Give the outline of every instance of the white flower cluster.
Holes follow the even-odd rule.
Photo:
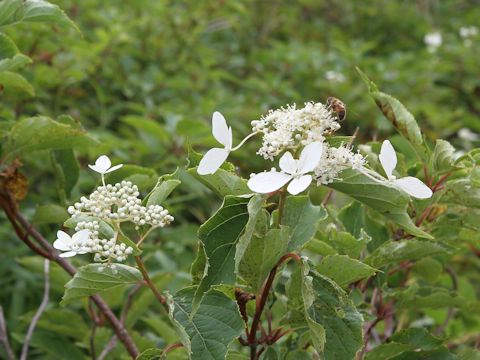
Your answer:
[[[443,39],[442,34],[437,31],[426,34],[424,37],[424,41],[427,46],[427,47],[430,52],[434,52],[442,45]]]
[[[167,210],[158,205],[142,206],[141,201],[138,197],[139,195],[138,187],[129,181],[123,181],[114,185],[99,186],[89,197],[82,197],[79,202],[68,208],[68,212],[75,218],[81,215],[90,215],[102,219],[117,221],[118,222],[131,221],[138,226],[148,225],[156,227],[163,227],[171,223],[174,219]]]
[[[473,40],[472,39],[476,37],[479,33],[478,27],[474,26],[465,26],[460,28],[459,33],[461,37],[464,41],[464,46],[468,47],[472,46],[473,42]]]
[[[120,223],[128,221],[134,223],[137,229],[141,226],[151,226],[139,241],[139,244],[149,232],[155,228],[170,224],[174,219],[165,208],[159,205],[150,205],[146,207],[142,205],[142,201],[138,198],[140,194],[138,187],[129,181],[123,181],[114,185],[106,184],[103,175],[120,168],[123,164],[112,166],[109,158],[103,155],[97,159],[95,165],[88,165],[91,169],[101,174],[103,185],[98,187],[89,197],[82,196],[80,201],[69,207],[68,211],[73,219],[77,219],[76,232],[72,237],[62,231],[58,231],[56,240],[53,245],[57,249],[63,251],[59,256],[66,257],[74,256],[78,254],[93,253],[95,262],[101,262],[124,261],[133,253],[134,249],[119,240]],[[105,235],[101,230],[99,221],[94,220],[82,221],[80,216],[90,216],[104,221],[112,227],[112,235]]]
[[[473,37],[478,35],[479,31],[477,27],[475,26],[466,26],[460,28],[459,33],[462,38],[468,38]]]
[[[365,159],[361,154],[352,152],[351,148],[347,146],[341,146],[337,148],[324,144],[324,147],[321,159],[318,166],[314,170],[314,178],[317,182],[317,185],[328,184],[339,179],[339,173],[348,168],[360,170],[366,163]]]
[[[273,111],[271,110],[259,120],[255,120],[251,122],[252,127],[254,132],[259,132],[263,134],[263,144],[257,153],[267,159],[273,160],[275,156],[279,155],[286,150],[295,149],[316,142],[323,142],[326,134],[332,133],[340,128],[335,116],[327,106],[321,103],[307,102],[303,108],[297,110],[296,105],[289,105],[285,108],[281,108]]]
[[[76,231],[88,230],[89,236],[77,245],[84,253],[95,253],[94,261],[99,262],[107,261],[111,259],[120,262],[126,260],[127,257],[133,253],[133,248],[129,246],[128,247],[123,243],[117,244],[115,237],[108,239],[100,239],[99,232],[100,227],[98,221],[81,221],[77,223],[75,230]]]

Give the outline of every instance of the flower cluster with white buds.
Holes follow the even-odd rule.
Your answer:
[[[60,256],[67,257],[79,254],[93,253],[95,262],[125,261],[133,253],[134,249],[118,240],[120,223],[127,222],[135,223],[137,231],[141,226],[150,226],[146,234],[155,228],[163,227],[171,223],[174,219],[165,208],[159,205],[153,205],[143,206],[138,187],[129,181],[124,181],[114,184],[105,184],[104,175],[121,167],[121,164],[111,167],[110,159],[104,155],[98,158],[95,165],[88,165],[91,169],[101,174],[103,185],[98,187],[94,192],[87,197],[83,196],[80,201],[69,207],[68,211],[72,218],[78,220],[75,229],[76,233],[71,237],[62,231],[57,232],[57,239],[54,243],[54,247],[64,252]],[[112,226],[113,230],[111,237],[101,233],[100,223],[96,220],[81,221],[81,216],[89,216],[104,221]]]
[[[80,201],[69,207],[68,212],[75,218],[84,215],[90,215],[102,219],[120,222],[130,221],[134,223],[138,226],[150,225],[156,227],[163,227],[171,223],[174,219],[167,210],[161,206],[157,205],[142,206],[142,201],[138,198],[139,194],[138,187],[129,181],[123,181],[114,185],[109,184],[104,186],[100,186],[88,197],[81,197]]]
[[[321,103],[307,102],[303,108],[297,109],[295,104],[275,110],[271,110],[259,120],[255,120],[251,122],[252,128],[254,132],[261,132],[263,135],[263,144],[257,153],[266,159],[273,160],[274,157],[289,149],[297,149],[300,145],[304,146],[314,142],[324,142],[326,134],[332,133],[340,128],[339,124],[336,120],[335,114],[325,105]]]
[[[91,221],[79,221],[74,230],[78,232],[84,230],[89,230],[89,237],[82,242],[81,247],[86,253],[95,253],[94,261],[99,262],[107,261],[110,259],[120,262],[126,260],[127,257],[133,253],[133,248],[123,243],[117,244],[115,237],[108,239],[101,239],[99,236],[99,231],[100,227],[98,221],[93,220]]]

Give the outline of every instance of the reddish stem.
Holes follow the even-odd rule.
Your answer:
[[[269,275],[261,289],[260,293],[256,298],[256,309],[254,317],[252,323],[250,332],[248,338],[248,343],[251,349],[251,360],[258,359],[256,351],[257,342],[256,339],[256,333],[260,323],[261,317],[263,311],[271,288],[278,269],[283,263],[290,259],[293,259],[298,262],[302,262],[300,256],[294,253],[287,253],[281,257],[277,263],[272,269],[269,274]]]
[[[440,178],[432,188],[432,191],[435,192],[439,190],[440,190],[440,186],[446,181],[451,174],[451,171]]]
[[[182,348],[183,346],[184,345],[180,342],[178,342],[167,346],[163,351],[163,355],[165,355],[170,352],[178,348]]]
[[[135,260],[144,279],[147,285],[151,290],[157,300],[166,308],[167,308],[166,302],[167,302],[166,298],[160,293],[153,282],[150,278],[148,274],[148,272],[140,256],[135,256]]]

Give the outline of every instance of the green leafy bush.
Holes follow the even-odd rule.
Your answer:
[[[50,2],[42,0],[1,0],[0,5],[0,52],[1,126],[0,201],[2,225],[0,340],[3,358],[96,359],[411,359],[477,359],[480,340],[478,277],[480,196],[478,99],[480,84],[476,76],[480,34],[474,25],[480,10],[469,2],[446,1],[437,4],[394,2],[269,2],[137,1],[120,4],[95,0]]]

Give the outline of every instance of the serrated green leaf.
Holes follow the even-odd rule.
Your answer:
[[[236,303],[220,292],[213,290],[206,292],[194,315],[192,313],[192,302],[197,291],[195,287],[190,287],[179,291],[169,303],[170,307],[170,315],[176,325],[181,327],[180,330],[184,346],[190,353],[190,359],[195,360],[224,360],[227,353],[228,346],[233,340],[239,336],[244,329],[244,324],[240,316]]]
[[[480,208],[480,187],[473,186],[469,178],[462,178],[449,181],[446,183],[446,187],[441,197],[440,201],[446,203],[452,203],[471,208]]]
[[[204,248],[203,243],[199,241],[198,246],[197,256],[192,264],[190,271],[192,278],[192,284],[196,285],[200,283],[200,282],[206,274],[207,267],[207,259]]]
[[[377,211],[390,220],[394,222],[416,237],[433,238],[428,234],[416,227],[407,213],[407,206],[410,200],[408,196],[399,189],[386,181],[375,180],[359,171],[352,169],[347,169],[340,174],[341,180],[335,181],[328,186],[347,195]]]
[[[480,188],[480,167],[477,166],[472,169],[472,170],[469,177],[470,181],[470,182],[473,187]]]
[[[403,344],[397,343],[391,342],[393,343],[387,343],[381,344],[370,351],[366,356],[365,360],[388,360],[397,355],[405,351],[411,350],[412,346],[407,344]]]
[[[248,188],[246,180],[231,172],[221,168],[216,171],[214,175],[199,175],[197,172],[197,167],[186,170],[187,172],[199,181],[210,189],[220,197],[223,197],[229,195],[233,195],[237,196],[241,195],[252,194],[252,191]]]
[[[436,141],[434,150],[431,156],[432,165],[435,171],[439,173],[446,172],[452,170],[454,162],[454,158],[455,149],[449,142],[445,140],[437,139]]]
[[[290,227],[291,231],[288,247],[288,251],[294,251],[302,248],[308,241],[312,239],[315,233],[317,222],[324,220],[327,216],[327,212],[323,207],[313,205],[308,196],[288,196],[285,202],[284,212],[281,220],[281,224]]]
[[[4,0],[0,2],[0,26],[3,26],[8,24],[14,22],[18,21],[19,16],[16,14],[20,7],[22,6],[23,0]]]
[[[32,61],[29,57],[22,54],[17,54],[13,56],[14,57],[1,59],[0,62],[0,72],[7,71],[13,71],[18,69],[26,65],[31,63]]]
[[[235,272],[238,273],[239,269],[239,265],[251,241],[254,236],[263,237],[266,233],[268,226],[268,213],[263,209],[264,201],[263,197],[259,195],[254,195],[249,201],[247,206],[248,214],[248,220],[245,226],[245,229],[236,246],[235,257]]]
[[[363,343],[362,331],[363,323],[363,318],[347,295],[335,282],[311,269],[309,264],[304,261],[301,267],[292,275],[287,292],[290,310],[294,312],[303,312],[312,339],[312,343],[318,352],[322,353],[324,360],[353,359]],[[298,288],[300,283],[300,292]]]
[[[447,252],[447,249],[440,245],[434,242],[411,239],[407,240],[395,241],[390,241],[380,246],[371,254],[365,258],[364,262],[374,267],[378,268],[391,263],[398,263],[407,260],[416,260],[424,257]]]
[[[419,351],[415,349],[403,352],[396,356],[389,358],[389,360],[458,360],[458,357],[448,351],[448,349],[444,347],[438,349],[432,350],[423,351]]]
[[[341,286],[345,286],[351,283],[374,275],[378,270],[375,269],[357,260],[351,258],[345,255],[332,255],[324,258],[322,260],[316,267],[317,271],[321,274],[330,278]]]
[[[74,188],[79,178],[80,170],[78,162],[72,149],[66,149],[64,150],[58,150],[53,152],[53,157],[55,164],[56,168],[57,180],[59,184],[64,190],[67,197],[70,197],[72,189]]]
[[[347,232],[332,230],[329,234],[328,241],[329,245],[333,246],[337,251],[341,254],[347,255],[352,258],[358,258],[363,250],[366,249],[367,239],[362,237],[356,239],[354,236]]]
[[[0,9],[1,16],[0,17],[0,26],[8,25],[20,22],[42,22],[55,23],[62,26],[72,27],[79,32],[80,31],[73,21],[70,19],[60,7],[45,0],[25,0],[21,1],[13,0],[4,0]]]
[[[152,205],[161,205],[168,197],[174,190],[175,188],[181,184],[181,181],[176,179],[172,179],[170,180],[166,180],[161,182],[151,193],[148,198],[147,202],[147,206]]]
[[[333,255],[337,254],[337,251],[331,246],[325,242],[315,238],[311,240],[306,244],[305,248],[317,254],[324,256]]]
[[[399,343],[412,345],[416,348],[424,350],[433,350],[441,346],[442,340],[435,337],[431,334],[425,329],[421,328],[410,328],[395,333],[391,336],[389,340]]]
[[[207,259],[207,269],[206,274],[200,282],[197,291],[194,303],[194,310],[203,294],[213,285],[224,283],[229,284],[235,282],[235,253],[236,245],[243,231],[248,220],[248,213],[247,206],[250,199],[241,197],[227,196],[219,210],[199,228],[198,235],[204,246],[205,252]]]
[[[239,263],[238,270],[238,275],[248,284],[252,287],[253,293],[257,293],[269,273],[281,257],[286,253],[289,239],[290,227],[283,226],[279,229],[270,229],[265,236],[261,237],[253,236],[250,241],[248,246],[244,254]]]
[[[16,73],[9,71],[2,71],[0,74],[0,85],[8,92],[12,91],[24,93],[31,97],[35,96],[35,92],[33,86],[22,76]]]
[[[418,309],[428,308],[433,309],[438,309],[450,307],[464,307],[466,310],[470,305],[465,298],[452,291],[442,288],[425,286],[421,287],[417,285],[412,285],[407,289],[394,292],[392,296],[396,298],[398,307],[402,307]]]
[[[420,129],[414,117],[405,107],[402,103],[395,98],[385,93],[379,91],[377,87],[358,67],[357,70],[361,76],[368,88],[370,95],[384,115],[392,124],[395,128],[405,139],[409,141],[420,157],[425,158],[425,148],[423,142],[423,137]]]
[[[355,237],[359,237],[362,229],[365,227],[365,211],[362,205],[358,201],[353,201],[353,202],[341,209],[338,214],[338,219],[342,221],[342,223],[347,231]]]
[[[74,276],[65,286],[65,292],[62,298],[61,304],[65,304],[75,300],[93,295],[120,286],[137,283],[142,280],[142,275],[138,269],[122,264],[114,264],[114,267],[103,264],[89,264],[79,268],[77,272]]]
[[[70,149],[79,146],[88,146],[95,143],[93,139],[89,137],[83,129],[69,125],[64,124],[47,117],[40,116],[25,119],[18,121],[13,127],[9,133],[3,148],[4,155],[17,155],[38,150],[47,150]]]

